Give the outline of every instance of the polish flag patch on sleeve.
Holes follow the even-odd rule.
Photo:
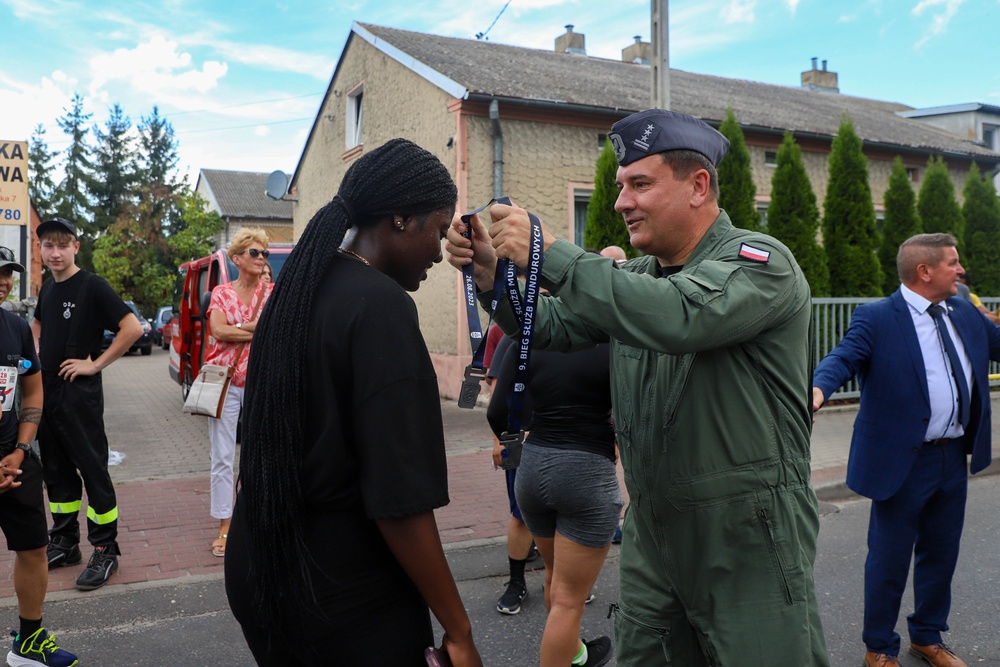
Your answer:
[[[759,249],[744,243],[741,246],[739,253],[739,257],[752,261],[762,263],[766,263],[769,261],[770,251]]]

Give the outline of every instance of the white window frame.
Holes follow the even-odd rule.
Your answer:
[[[364,84],[359,84],[346,94],[346,105],[347,105],[345,117],[346,121],[345,132],[345,146],[347,150],[363,145]]]

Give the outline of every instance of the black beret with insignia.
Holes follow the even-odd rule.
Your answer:
[[[685,114],[659,109],[651,109],[636,113],[614,123],[609,136],[619,164],[624,166],[650,155],[673,150],[692,150],[705,156],[717,167],[729,149],[729,141],[719,132],[701,120]]]

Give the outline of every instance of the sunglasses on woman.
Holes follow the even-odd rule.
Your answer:
[[[243,251],[244,252],[239,254],[247,253],[254,259],[261,257],[267,259],[271,253],[267,250],[260,250],[253,248]]]

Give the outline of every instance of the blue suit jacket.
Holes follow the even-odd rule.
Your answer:
[[[854,312],[849,328],[843,339],[815,369],[813,383],[828,397],[856,374],[861,384],[861,399],[852,439],[847,472],[847,484],[854,491],[873,500],[884,500],[897,492],[911,469],[925,436],[931,413],[927,385],[926,369],[911,316],[901,291],[880,301],[859,306]],[[988,384],[989,359],[1000,360],[1000,329],[984,317],[972,304],[957,297],[946,300],[950,318],[963,343],[972,365],[974,376],[970,423],[963,437],[966,453],[972,455],[971,470],[974,474],[989,465],[991,457],[991,408]]]

